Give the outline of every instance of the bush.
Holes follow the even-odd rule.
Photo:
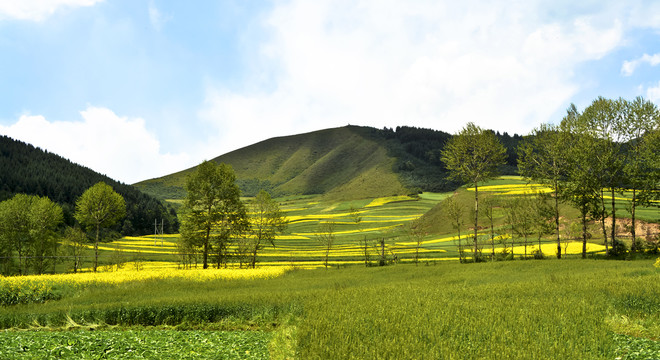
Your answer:
[[[532,252],[533,258],[539,260],[541,260],[545,259],[545,255],[543,253],[540,249],[534,249]]]

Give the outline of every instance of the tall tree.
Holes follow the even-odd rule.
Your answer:
[[[632,223],[631,230],[633,240],[631,250],[635,250],[636,238],[636,208],[641,205],[647,205],[652,204],[651,200],[658,196],[657,186],[660,181],[660,112],[655,104],[641,97],[637,98],[628,104],[626,118],[622,125],[622,132],[627,145],[625,156],[624,175],[625,173],[624,187],[633,193],[630,205],[630,210]]]
[[[2,248],[3,261],[2,272],[6,274],[12,274],[15,265],[20,274],[26,274],[31,268],[34,273],[40,274],[44,273],[48,265],[52,263],[58,247],[56,230],[63,220],[63,213],[61,207],[46,197],[22,194],[17,194],[12,198],[0,203],[0,244]],[[18,257],[18,264],[13,263],[14,252]]]
[[[600,218],[606,247],[607,249],[607,233],[604,220],[611,215],[612,222],[610,239],[613,245],[616,241],[616,198],[615,193],[622,188],[624,160],[621,149],[624,134],[622,126],[627,115],[628,102],[622,98],[615,100],[598,97],[586,108],[580,117],[580,121],[584,123],[581,128],[583,140],[591,142],[588,150],[592,171],[592,176],[600,182],[599,200],[600,208],[593,211],[595,217]],[[606,206],[604,193],[606,188],[611,193],[611,208],[609,214]]]
[[[57,252],[58,241],[58,237],[56,233],[57,228],[63,221],[63,212],[61,207],[46,197],[34,197],[29,212],[29,223],[31,243],[31,247],[29,263],[34,271],[38,274],[43,274],[48,266],[55,263],[54,259]]]
[[[566,178],[568,166],[568,159],[566,155],[566,137],[559,127],[549,124],[543,124],[532,132],[518,147],[518,169],[521,175],[528,179],[545,185],[549,187],[553,190],[554,199],[554,217],[555,231],[557,246],[557,258],[561,260],[560,219],[559,208],[561,188],[562,181]],[[568,110],[569,114],[577,114],[577,110],[573,104]]]
[[[98,246],[101,234],[101,229],[110,227],[126,216],[126,207],[125,202],[122,196],[114,191],[112,187],[103,182],[99,182],[85,191],[76,202],[76,209],[75,218],[84,226],[91,230],[95,230],[95,241],[94,245],[95,255],[94,266],[93,268],[96,273],[98,265]]]
[[[223,163],[217,164],[211,161],[204,161],[186,178],[186,188],[187,194],[183,205],[182,240],[194,246],[202,248],[203,269],[208,268],[208,256],[213,246],[220,252],[227,247],[227,243],[230,238],[238,229],[246,224],[247,216],[244,205],[240,199],[240,191],[235,182],[236,178],[232,166]],[[219,257],[218,261],[223,262]]]
[[[569,109],[569,113],[562,119],[561,130],[565,135],[565,141],[567,161],[571,164],[567,170],[566,179],[561,189],[563,195],[579,210],[582,227],[582,257],[586,259],[586,253],[588,234],[587,228],[589,216],[600,211],[600,203],[602,184],[599,178],[593,175],[600,170],[599,166],[593,159],[594,138],[590,136],[580,113]]]
[[[252,205],[251,218],[252,242],[251,251],[251,264],[252,268],[256,268],[256,262],[257,252],[262,249],[263,243],[267,241],[274,247],[275,237],[285,231],[287,226],[288,222],[282,211],[281,211],[277,202],[273,200],[268,192],[261,190],[257,195]]]
[[[494,178],[498,173],[498,167],[506,162],[506,150],[492,131],[485,130],[470,122],[456,135],[448,141],[442,153],[442,161],[450,172],[450,177],[464,181],[474,186],[475,191],[474,242],[474,260],[478,258],[478,220],[479,216],[478,183]]]

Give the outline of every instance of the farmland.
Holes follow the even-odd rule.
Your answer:
[[[453,193],[423,193],[418,196],[395,196],[347,201],[331,201],[308,196],[291,197],[279,199],[281,208],[289,221],[287,231],[275,239],[275,246],[269,245],[259,252],[258,261],[259,266],[283,265],[308,268],[321,266],[325,252],[318,238],[319,224],[330,221],[335,223],[335,242],[329,254],[329,262],[337,266],[365,263],[363,241],[366,237],[368,245],[367,254],[371,261],[378,261],[382,256],[387,261],[412,262],[418,249],[420,261],[427,262],[454,260],[458,259],[458,240],[455,229],[437,205]],[[105,263],[108,269],[120,267],[178,267],[177,245],[178,234],[159,236],[128,237],[109,243],[101,244],[101,263]],[[507,199],[549,191],[541,185],[528,184],[518,177],[505,176],[492,181],[479,188],[481,194],[501,201],[495,209],[495,229],[494,244],[490,239],[489,230],[485,227],[479,231],[481,247],[484,252],[489,253],[494,245],[497,254],[505,248],[517,256],[540,248],[537,241],[524,246],[521,239],[511,236],[511,230],[505,224]],[[428,232],[418,245],[404,225],[425,214],[423,220],[428,226]],[[581,254],[582,248],[580,242],[568,234],[562,234],[564,255]],[[601,255],[605,250],[596,225],[592,230],[594,237],[588,245],[588,253]],[[637,214],[641,219],[652,222],[660,221],[657,210],[653,208],[641,208]],[[540,249],[547,256],[555,256],[556,243],[551,237],[541,239]],[[462,188],[455,195],[468,208],[473,200],[472,188]],[[575,209],[565,206],[561,209],[566,218],[576,216]],[[625,193],[619,201],[621,208],[618,213],[625,217]],[[464,223],[469,223],[471,216],[467,210],[464,215]],[[466,242],[467,227],[464,227],[461,241]],[[359,222],[355,221],[351,208],[360,217]]]
[[[569,259],[553,260],[555,245],[551,239],[540,239],[545,261],[497,261],[469,264],[458,264],[458,240],[449,220],[439,215],[438,203],[453,193],[422,193],[419,197],[392,196],[346,201],[304,196],[277,199],[289,222],[288,230],[260,252],[256,269],[239,269],[236,261],[220,269],[180,269],[176,235],[128,237],[101,245],[101,273],[89,273],[0,278],[0,329],[0,357],[25,358],[134,358],[193,359],[222,358],[252,359],[405,358],[444,358],[449,359],[512,358],[646,359],[660,357],[660,272],[653,257],[636,261],[599,261],[604,248],[596,230],[588,246],[591,259],[578,260],[581,244],[568,238],[563,248]],[[489,228],[480,229],[483,253],[508,249],[518,260],[536,244],[524,249],[521,240],[512,236],[505,222],[506,202],[500,202],[495,212],[496,243],[490,243]],[[519,178],[502,177],[480,187],[480,194],[504,200],[545,190],[539,185],[528,185]],[[323,269],[324,250],[318,240],[319,223],[334,221],[336,241],[330,253],[330,269]],[[419,244],[404,226],[419,217],[432,228]],[[382,257],[391,267],[366,266],[361,239],[367,238],[369,260],[374,266]],[[466,205],[473,201],[472,189],[462,188],[454,195]],[[651,222],[658,214],[651,209],[646,219]],[[570,218],[572,209],[565,207],[561,210]],[[419,245],[419,263],[413,260]]]
[[[506,358],[571,358],[592,359],[635,358],[632,353],[639,348],[657,358],[657,346],[651,340],[660,337],[660,274],[651,260],[628,262],[588,260],[548,260],[486,263],[468,265],[449,262],[417,266],[403,264],[387,267],[351,267],[328,270],[288,270],[278,277],[201,280],[177,277],[156,281],[127,281],[116,284],[99,284],[65,290],[58,300],[2,308],[0,314],[1,327],[15,329],[0,334],[0,348],[26,358],[147,358],[151,357],[201,359],[224,354],[230,358],[286,358],[294,355],[305,359],[346,358],[491,358],[494,354]],[[37,331],[16,331],[21,328]]]

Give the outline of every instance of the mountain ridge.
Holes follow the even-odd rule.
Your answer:
[[[211,160],[230,164],[236,173],[237,183],[245,196],[253,196],[260,190],[266,190],[275,196],[322,194],[327,197],[342,199],[352,199],[408,194],[424,191],[444,191],[454,189],[458,184],[447,179],[447,173],[439,159],[439,152],[451,135],[442,131],[403,126],[395,129],[365,127],[350,125],[342,127],[324,129],[306,133],[271,138],[221,155]],[[162,199],[182,199],[185,195],[185,177],[196,168],[192,167],[169,175],[139,182],[134,185],[143,191]],[[514,141],[508,148],[514,146],[521,137],[511,137],[506,134],[499,137]],[[510,168],[502,172],[510,173]],[[509,153],[515,155],[515,151]]]

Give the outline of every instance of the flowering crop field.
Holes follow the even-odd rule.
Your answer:
[[[0,332],[0,358],[32,359],[40,358],[87,359],[100,358],[144,359],[148,358],[181,359],[225,358],[230,359],[319,359],[342,358],[367,359],[409,359],[422,358],[445,359],[657,359],[660,354],[660,273],[650,260],[621,262],[574,259],[463,264],[444,262],[418,266],[401,264],[388,267],[354,267],[329,270],[294,270],[275,277],[225,280],[219,279],[200,280],[183,277],[99,284],[41,303],[0,306],[0,327],[10,329]],[[42,331],[16,331],[17,327]]]
[[[335,223],[335,242],[328,256],[330,265],[337,266],[364,263],[366,253],[362,242],[367,241],[367,255],[371,261],[377,261],[384,255],[388,261],[411,262],[418,256],[421,262],[452,260],[458,259],[458,239],[456,232],[427,234],[420,244],[407,233],[405,225],[426,213],[452,193],[424,193],[417,197],[398,196],[348,201],[327,201],[306,197],[282,200],[280,206],[289,221],[288,231],[276,238],[274,247],[268,244],[258,253],[258,263],[263,266],[319,267],[324,263],[325,252],[319,240],[318,225],[331,221]],[[106,265],[103,270],[118,270],[116,264],[122,263],[129,268],[174,268],[180,259],[177,248],[178,234],[160,236],[126,237],[117,241],[100,245],[101,263]],[[481,194],[505,198],[551,191],[547,187],[537,184],[529,184],[519,177],[506,176],[491,181],[479,187]],[[516,256],[525,255],[522,239],[512,239],[516,244],[511,248],[511,232],[502,223],[505,216],[503,209],[499,208],[494,211],[500,220],[496,227],[495,242],[496,252],[501,252],[505,247]],[[581,254],[581,242],[564,241],[562,247],[565,255]],[[479,231],[480,246],[485,253],[492,252],[489,232],[484,229]],[[543,241],[540,248],[546,256],[555,256],[556,246],[549,237]],[[465,224],[460,241],[465,245],[472,242],[472,230]],[[592,254],[604,252],[604,248],[596,240],[588,245],[587,251]],[[356,223],[350,209],[356,209],[361,221]],[[467,197],[473,188],[460,190]],[[528,254],[539,247],[532,248],[531,243],[526,252]],[[450,222],[449,218],[437,221]],[[90,256],[85,264],[90,265]],[[645,209],[640,209],[638,213],[644,213]],[[380,245],[384,239],[384,248]],[[229,266],[238,266],[230,262]]]

